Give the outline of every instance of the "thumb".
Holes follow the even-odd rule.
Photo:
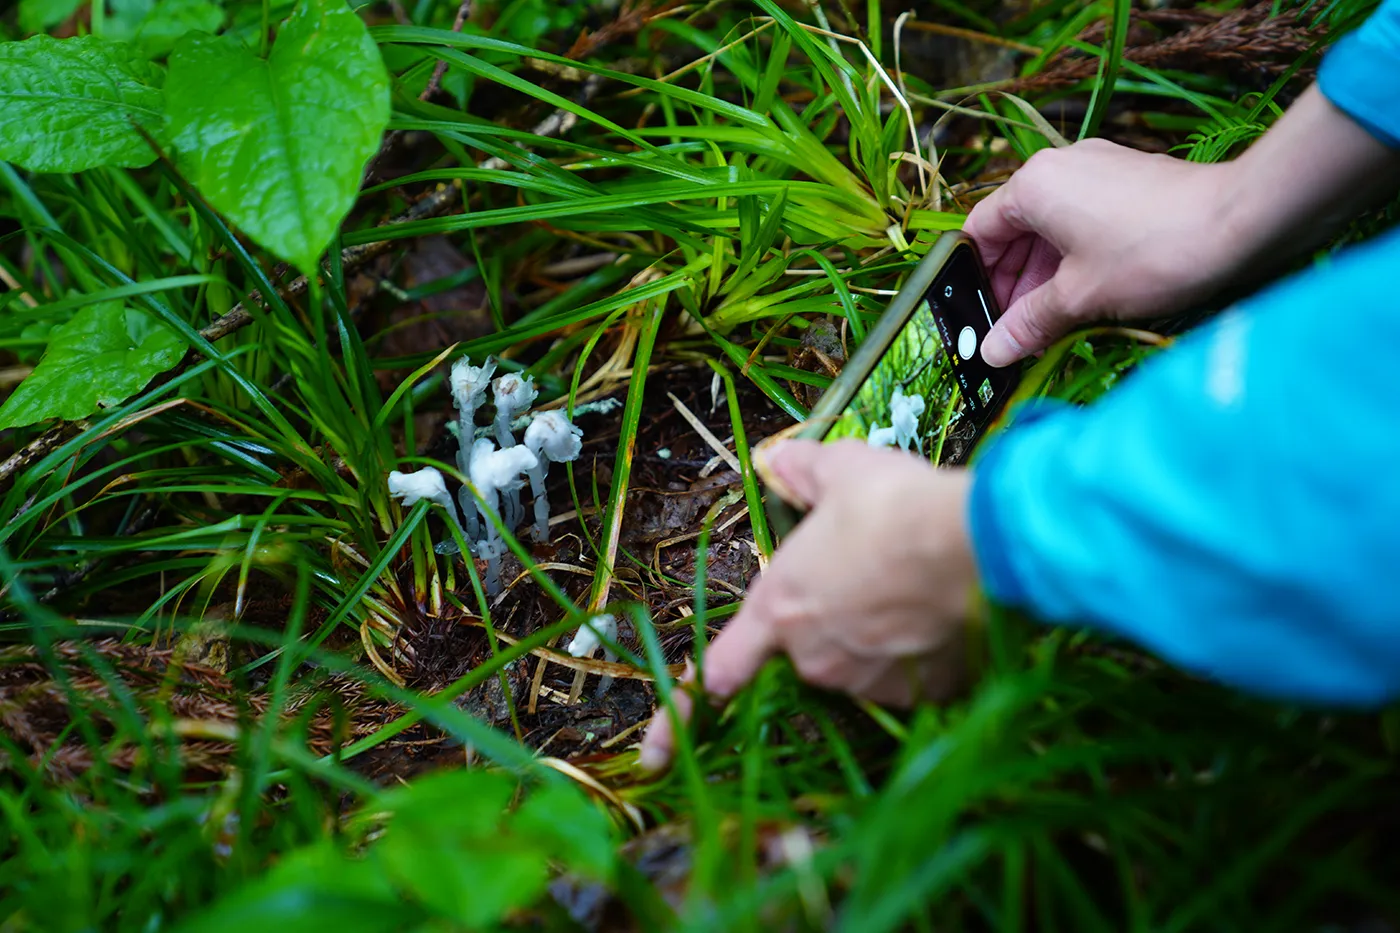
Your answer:
[[[1056,339],[1070,330],[1073,323],[1066,294],[1065,277],[1061,272],[1014,301],[984,339],[982,345],[982,357],[988,365],[999,368],[1004,367],[1045,349]]]

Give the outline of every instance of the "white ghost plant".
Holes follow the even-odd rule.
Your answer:
[[[614,660],[616,655],[612,649],[606,647],[605,642],[616,642],[618,627],[616,616],[609,613],[601,613],[593,616],[580,626],[567,648],[568,653],[575,658],[591,656],[601,644],[605,647],[605,657],[609,660]]]
[[[458,411],[458,440],[457,467],[463,476],[470,476],[471,456],[475,430],[475,414],[484,402],[496,364],[490,357],[480,366],[474,366],[466,356],[453,363],[450,373],[450,385],[455,406]],[[471,542],[480,537],[475,505],[467,488],[463,487],[457,492]]]
[[[503,552],[503,541],[490,513],[499,509],[502,488],[508,489],[518,478],[520,474],[536,466],[538,460],[529,449],[521,446],[498,450],[490,440],[482,438],[473,445],[470,479],[482,501],[478,504],[485,534],[478,546],[480,555],[487,559],[486,589],[490,596],[500,592],[499,562]]]
[[[510,373],[496,379],[493,384],[495,405],[497,409],[494,428],[497,443],[502,450],[516,446],[516,441],[511,429],[513,421],[517,416],[528,411],[539,394],[531,377]],[[515,480],[500,489],[502,497],[501,513],[505,525],[514,530],[523,519],[524,515],[519,493],[524,485],[524,480]]]
[[[537,465],[528,471],[534,502],[534,536],[537,541],[544,542],[548,537],[549,506],[545,482],[550,462],[567,462],[576,460],[580,454],[582,430],[568,420],[563,411],[549,410],[536,414],[524,433],[524,446],[537,456]]]
[[[462,525],[455,502],[448,491],[443,477],[440,471],[431,466],[409,473],[391,471],[388,477],[388,489],[391,496],[400,500],[403,506],[411,507],[421,500],[427,500],[442,507],[465,538],[466,532]]]
[[[902,390],[897,389],[891,399],[890,405],[892,425],[896,432],[897,442],[902,449],[908,451],[912,442],[922,454],[922,441],[918,433],[918,420],[925,410],[926,404],[925,399],[920,395],[905,396]]]

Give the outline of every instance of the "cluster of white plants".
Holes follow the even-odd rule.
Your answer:
[[[869,432],[867,440],[869,446],[878,447],[898,446],[908,452],[912,443],[922,455],[922,440],[918,432],[918,420],[925,410],[925,399],[920,395],[905,396],[902,389],[896,389],[890,400],[891,426],[877,426]]]
[[[524,424],[523,443],[518,443],[512,429],[534,403],[538,394],[531,378],[509,373],[492,380],[497,363],[489,358],[479,367],[462,357],[451,367],[451,388],[458,415],[458,450],[455,463],[476,492],[463,485],[458,492],[460,516],[439,470],[429,467],[407,474],[394,471],[388,477],[389,492],[409,507],[423,498],[442,506],[470,544],[473,553],[487,562],[484,584],[490,596],[501,591],[500,562],[506,548],[499,527],[514,531],[525,518],[520,494],[528,480],[534,499],[533,537],[540,541],[547,540],[550,509],[544,486],[549,463],[576,460],[580,454],[582,431],[560,411],[539,411]],[[490,389],[496,413],[488,435],[477,438],[476,416]]]

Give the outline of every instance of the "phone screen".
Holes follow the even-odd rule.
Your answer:
[[[849,438],[916,451],[940,464],[963,463],[981,432],[1015,388],[1019,367],[996,369],[985,363],[980,356],[981,343],[1000,313],[974,250],[964,245],[955,249],[899,333],[823,439],[829,441]]]

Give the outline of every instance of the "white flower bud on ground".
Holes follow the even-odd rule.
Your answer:
[[[442,474],[435,468],[427,467],[411,473],[392,471],[388,477],[388,486],[390,495],[399,499],[405,507],[411,507],[423,499],[436,502],[445,500],[450,506],[451,502]]]
[[[897,435],[895,428],[886,426],[884,427],[876,427],[869,432],[867,439],[868,446],[873,447],[891,447],[896,443]]]
[[[618,626],[616,617],[608,612],[594,616],[579,628],[567,649],[570,655],[577,658],[590,656],[606,641],[616,641]]]

